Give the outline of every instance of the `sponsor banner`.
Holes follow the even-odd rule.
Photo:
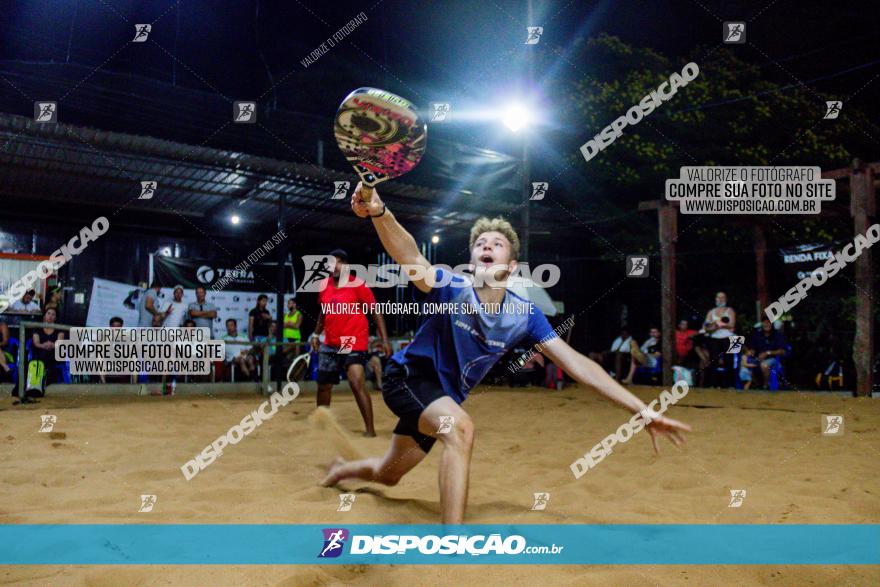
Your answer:
[[[834,257],[835,243],[825,243],[823,244],[806,244],[789,247],[783,247],[779,249],[779,254],[784,266],[786,277],[791,280],[798,281],[806,277],[810,277],[815,270],[823,266],[825,261]]]
[[[237,264],[197,259],[157,256],[153,257],[154,269],[154,276],[160,283],[163,288],[172,288],[178,284],[183,285],[185,289],[192,290],[199,286],[204,287],[209,291],[224,289],[249,292],[267,293],[276,291],[278,280],[276,263],[260,263],[252,264],[246,260]],[[295,291],[295,278],[292,264],[286,264],[285,284],[290,283],[290,292]]]
[[[134,285],[94,278],[86,324],[90,327],[107,327],[111,317],[116,316],[123,318],[125,327],[138,325],[138,308],[145,290]],[[206,292],[206,301],[216,306],[217,314],[212,326],[212,338],[218,338],[226,334],[225,321],[230,318],[235,319],[241,336],[246,338],[249,311],[255,307],[258,293],[252,292],[224,290],[215,292],[209,288]],[[165,308],[173,299],[173,283],[171,287],[164,287],[160,292],[160,307]],[[272,290],[266,292],[269,297],[267,307],[272,316],[276,315],[275,305],[277,296]],[[184,289],[183,302],[188,306],[196,301],[195,289]],[[285,295],[285,302],[294,295]]]
[[[825,565],[880,564],[880,524],[827,525],[768,524],[630,525],[343,525],[106,524],[98,525],[0,524],[0,564],[310,564],[694,564],[820,564]]]

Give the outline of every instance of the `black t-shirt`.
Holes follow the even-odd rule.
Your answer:
[[[268,337],[269,333],[269,328],[271,321],[271,316],[267,310],[261,310],[258,308],[254,308],[249,312],[249,316],[253,318],[253,329],[252,336],[263,336]]]
[[[34,346],[33,351],[33,356],[35,360],[39,360],[45,363],[53,363],[55,360],[55,350],[45,350]],[[43,344],[50,341],[57,342],[59,334],[59,330],[56,329],[50,334],[45,333],[43,329],[39,328],[36,332],[39,342]]]

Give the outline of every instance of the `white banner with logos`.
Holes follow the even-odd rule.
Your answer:
[[[108,326],[111,318],[117,316],[123,319],[125,326],[138,326],[138,310],[144,290],[133,285],[98,278],[94,277],[86,324],[91,327]],[[222,291],[216,292],[207,289],[206,302],[216,305],[218,315],[214,320],[212,337],[218,338],[226,333],[225,321],[230,318],[237,320],[239,336],[246,337],[249,311],[256,307],[257,292]],[[159,307],[164,309],[173,299],[173,289],[164,287],[160,292],[161,301]],[[275,317],[277,294],[268,294],[267,310]],[[187,305],[196,301],[195,290],[185,289],[182,302]],[[293,293],[285,296],[285,305],[288,298],[293,298]],[[277,332],[280,337],[281,325]]]

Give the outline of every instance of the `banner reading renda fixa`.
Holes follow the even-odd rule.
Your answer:
[[[614,142],[622,133],[623,129],[628,125],[634,125],[638,123],[664,102],[669,100],[676,94],[678,89],[685,86],[699,75],[699,68],[696,63],[691,62],[684,66],[681,74],[675,73],[671,74],[669,80],[662,83],[642,99],[639,103],[628,110],[625,115],[618,118],[589,141],[579,148],[587,161],[591,160],[594,156]]]

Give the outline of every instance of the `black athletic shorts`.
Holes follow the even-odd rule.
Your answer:
[[[385,370],[382,390],[385,403],[400,419],[393,433],[412,437],[424,452],[429,452],[437,439],[421,433],[418,428],[419,417],[428,405],[437,399],[447,395],[443,390],[439,380],[431,368],[419,368],[412,364],[401,366],[391,359]]]
[[[343,354],[338,353],[339,347],[334,347],[322,344],[319,349],[319,364],[317,382],[319,384],[330,384],[335,385],[340,383],[340,375],[342,370],[347,370],[350,365],[355,364],[365,365],[367,359],[366,352],[360,351],[353,351],[349,353]]]

